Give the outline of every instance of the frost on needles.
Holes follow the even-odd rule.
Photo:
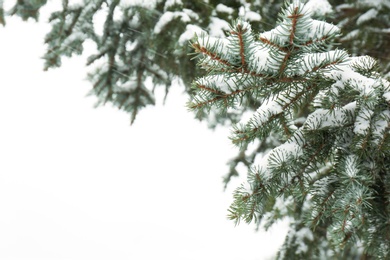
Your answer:
[[[207,71],[207,75],[196,80],[193,85],[196,93],[189,104],[190,108],[201,113],[207,113],[212,110],[222,113],[237,110],[255,101],[261,104],[249,119],[242,120],[233,127],[231,139],[233,143],[243,147],[256,140],[276,139],[275,145],[258,161],[253,163],[248,175],[248,182],[237,188],[234,194],[234,201],[229,210],[229,217],[237,223],[243,220],[248,223],[252,221],[263,222],[266,228],[278,220],[286,217],[290,219],[290,230],[283,246],[277,256],[281,259],[310,259],[336,257],[376,256],[383,259],[390,257],[390,139],[389,135],[390,119],[390,83],[375,73],[376,61],[369,57],[352,57],[343,49],[333,49],[332,41],[341,33],[336,26],[311,18],[308,9],[298,1],[293,1],[280,12],[278,26],[257,36],[253,32],[250,24],[242,20],[235,21],[227,38],[214,38],[204,34],[200,35],[191,43],[199,60],[199,66]]]

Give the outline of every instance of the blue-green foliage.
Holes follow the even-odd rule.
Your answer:
[[[283,259],[299,258],[311,259],[321,256],[341,256],[363,253],[384,258],[389,256],[389,239],[387,235],[390,231],[390,182],[389,138],[390,118],[390,83],[374,72],[375,62],[371,57],[350,57],[348,53],[340,49],[332,50],[332,43],[339,34],[339,28],[325,22],[312,19],[304,4],[294,1],[282,10],[278,26],[255,37],[249,24],[240,20],[235,23],[226,39],[211,39],[206,35],[202,35],[193,42],[193,46],[199,57],[199,66],[208,70],[208,75],[195,81],[193,86],[197,93],[188,106],[195,110],[211,110],[226,111],[236,106],[245,106],[251,96],[260,101],[260,105],[250,118],[243,120],[234,126],[231,140],[245,149],[254,140],[271,138],[279,140],[280,144],[270,151],[257,163],[253,163],[248,175],[248,183],[239,187],[234,194],[235,201],[230,208],[230,218],[238,223],[241,219],[247,222],[265,220],[266,228],[279,219],[287,216],[291,218],[291,230],[279,255]],[[320,243],[320,238],[326,236],[326,243]],[[362,250],[354,250],[360,242]],[[332,253],[326,252],[331,247]]]

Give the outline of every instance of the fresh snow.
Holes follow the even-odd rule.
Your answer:
[[[178,5],[183,5],[182,1],[180,0],[167,0],[165,3],[164,10],[166,10],[173,6]]]
[[[294,203],[294,199],[292,196],[288,196],[285,200],[284,196],[282,196],[276,198],[275,203],[273,207],[273,210],[278,211],[282,215],[286,215],[287,213],[288,207],[292,207],[292,206]]]
[[[383,136],[383,134],[387,129],[390,125],[390,111],[388,110],[386,110],[381,113],[381,119],[377,120],[374,125],[372,134],[373,134],[374,137],[378,137],[380,138],[375,138],[374,142],[378,143]]]
[[[87,39],[87,35],[81,32],[80,32],[77,31],[69,35],[64,41],[62,45],[66,48],[70,45],[75,41],[85,41],[83,40]]]
[[[236,85],[237,85],[233,78],[234,77],[228,77],[228,78],[222,75],[210,75],[212,76],[207,76],[200,78],[197,82],[197,84],[202,85],[208,86],[214,89],[219,90],[227,94],[229,94],[234,90],[236,89]]]
[[[116,87],[115,91],[120,92],[131,92],[138,88],[137,82],[133,79],[131,79],[129,80],[123,84],[119,86],[116,86]]]
[[[200,34],[202,35],[198,36],[198,41],[200,45],[205,47],[208,49],[213,48],[213,52],[220,54],[221,58],[226,60],[228,55],[226,51],[228,49],[229,41],[227,38],[219,38],[211,36],[209,36],[206,34]],[[206,62],[207,60],[208,65],[213,66],[211,65],[216,65],[220,62],[214,60],[209,57],[206,57]]]
[[[209,32],[210,36],[223,38],[224,36],[225,38],[225,31],[229,31],[230,27],[230,24],[226,21],[217,17],[211,17],[210,20],[211,20],[209,26]]]
[[[306,239],[312,241],[313,241],[314,237],[312,232],[308,227],[304,227],[295,233],[296,234],[296,238],[297,240],[295,242],[298,246],[296,253],[298,254],[302,253],[307,252],[308,248],[308,247],[304,241],[304,239]]]
[[[216,11],[222,13],[232,14],[234,13],[234,9],[223,4],[218,4],[216,7]]]
[[[249,182],[250,181],[246,181],[242,183],[241,188],[241,189],[249,194],[252,194],[253,192],[253,190]]]
[[[191,19],[189,15],[187,13],[180,11],[175,12],[167,11],[161,16],[159,20],[156,24],[154,29],[154,33],[157,34],[158,34],[162,31],[165,26],[173,20],[177,18],[180,18],[183,22],[187,23],[191,21]]]
[[[85,1],[83,0],[73,0],[69,1],[69,6],[72,8],[77,8],[85,6]],[[3,0],[0,0],[0,7],[2,4]]]
[[[319,67],[323,64],[325,60],[328,60],[330,64],[331,63],[342,58],[343,56],[347,56],[347,52],[339,50],[334,50],[336,51],[330,51],[323,53],[310,53],[303,56],[298,62],[298,66],[299,70],[297,74],[302,75],[308,72],[311,72],[315,67]]]
[[[337,26],[321,21],[315,20],[311,20],[310,25],[311,25],[307,30],[307,39],[319,39],[323,37],[325,35],[329,35],[333,33],[337,33],[341,31],[340,30]]]
[[[137,38],[134,42],[127,42],[126,45],[126,51],[129,52],[134,51],[132,50],[136,49],[139,44],[139,42]]]
[[[261,19],[261,18],[260,14],[257,13],[250,10],[250,5],[247,3],[242,3],[242,5],[239,9],[239,17],[243,19],[243,20],[252,21],[250,22],[260,21]]]
[[[261,21],[261,15],[255,12],[251,11],[247,11],[246,13],[245,11],[244,19],[252,22],[257,22]]]
[[[355,71],[347,64],[339,65],[338,64],[337,69],[325,73],[325,76],[336,81],[341,81],[343,85],[347,83],[353,87],[363,96],[369,96],[373,93],[374,89],[378,84],[376,80],[366,77]],[[350,59],[350,62],[354,60]]]
[[[266,101],[257,109],[256,118],[255,120],[257,125],[259,125],[259,126],[266,122],[272,115],[276,115],[281,113],[283,112],[283,108],[282,107],[276,100],[271,99]]]
[[[277,27],[269,31],[264,32],[260,34],[260,38],[263,38],[268,40],[272,42],[275,42],[275,39],[280,45],[283,44],[289,41],[289,37],[290,33],[288,29],[284,26],[278,25]]]
[[[341,4],[336,6],[335,8],[336,12],[342,12],[343,10],[348,9],[354,8],[354,5],[353,4],[349,4],[345,3],[346,4]]]
[[[268,161],[269,157],[271,154],[272,150],[269,151],[269,152],[265,154],[265,156],[256,158],[259,161],[255,161],[254,164],[256,164],[259,170],[263,175],[263,179],[264,177],[266,181],[268,179],[271,177],[270,171],[268,169]]]
[[[205,33],[206,32],[199,27],[200,26],[189,24],[188,25],[187,23],[185,32],[181,34],[178,41],[179,45],[183,45],[188,44],[188,40],[189,41],[195,37],[196,35],[200,35],[203,33]]]
[[[306,30],[303,36],[300,36],[306,38],[301,40],[320,39],[325,35],[328,35],[333,33],[337,33],[341,30],[336,26],[325,22],[312,19],[308,19],[308,23],[306,24],[311,24]],[[272,30],[262,33],[260,36],[271,41],[275,41],[275,38],[279,44],[283,44],[289,41],[290,32],[286,26],[279,25]],[[302,12],[310,12],[307,6]]]
[[[347,113],[353,112],[356,106],[356,102],[351,102],[345,106],[340,109],[329,110],[320,108],[316,110],[308,116],[305,125],[309,130],[314,130],[321,129],[329,127],[339,127],[343,126],[346,122],[347,117]]]
[[[303,152],[301,147],[296,143],[292,141],[289,141],[273,149],[270,153],[268,157],[267,164],[267,169],[273,169],[278,168],[285,163],[290,164],[294,162],[298,159],[298,157],[302,155]],[[291,181],[291,175],[289,174],[288,174],[280,176],[285,180],[286,183]]]
[[[347,110],[351,112],[353,112],[356,108],[357,103],[358,102],[355,101],[351,102],[344,106],[343,109]]]
[[[359,4],[363,6],[378,8],[382,8],[382,6],[386,6],[390,8],[390,4],[388,0],[359,0]]]
[[[249,66],[251,70],[256,72],[260,74],[269,71],[273,68],[278,68],[280,64],[273,64],[278,62],[270,58],[269,48],[268,50],[264,45],[264,44],[257,42],[255,42],[250,45],[255,49],[255,50],[252,55],[248,58],[249,60]],[[275,66],[270,66],[272,64]]]
[[[356,23],[357,25],[361,25],[361,24],[366,22],[372,19],[376,18],[376,17],[378,13],[378,11],[374,8],[371,9],[367,11],[367,12],[363,14],[357,19]]]
[[[383,97],[387,100],[385,101],[390,102],[390,92],[387,92],[383,94]]]
[[[366,135],[368,130],[369,130],[370,126],[371,117],[372,117],[374,113],[375,112],[370,109],[366,107],[361,107],[356,118],[354,126],[354,133],[357,134]]]
[[[159,0],[121,0],[120,2],[121,6],[125,7],[136,6],[141,6],[143,7],[152,9],[155,8],[156,5]]]
[[[333,12],[332,7],[327,0],[309,0],[305,5],[309,12],[317,16],[325,16],[330,14]]]
[[[268,49],[260,47],[260,45],[259,44],[254,53],[253,51],[253,56],[251,56],[251,63],[255,68],[256,72],[259,73],[266,70],[267,66],[266,66],[269,61],[269,53]]]
[[[355,178],[359,171],[358,166],[357,168],[357,163],[358,159],[355,154],[354,156],[352,153],[352,155],[348,155],[346,158],[345,165],[345,172],[347,176],[351,178]]]
[[[357,38],[358,35],[360,30],[358,29],[356,29],[351,31],[340,39],[343,41],[346,41],[351,40]]]
[[[303,152],[301,147],[296,143],[290,140],[279,146],[273,149],[273,153],[278,152],[282,152],[283,155],[287,155],[286,156],[284,159],[286,160],[290,158],[295,158],[295,159],[302,155]]]

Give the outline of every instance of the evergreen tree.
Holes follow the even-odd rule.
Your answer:
[[[80,5],[68,0],[63,0],[61,8],[51,14],[49,21],[53,27],[44,40],[48,50],[44,56],[45,69],[61,67],[61,57],[81,54],[86,41],[94,43],[96,47],[95,53],[88,58],[87,63],[92,69],[88,76],[93,86],[90,94],[98,97],[98,105],[109,103],[129,113],[132,123],[141,108],[155,103],[154,88],[159,87],[165,88],[167,95],[173,79],[179,78],[185,87],[185,92],[192,93],[190,86],[193,78],[202,75],[194,61],[189,59],[187,53],[191,51],[187,42],[195,34],[213,36],[200,38],[210,41],[202,44],[218,49],[231,44],[221,39],[217,41],[214,37],[223,38],[230,29],[229,22],[238,18],[250,22],[252,27],[259,31],[269,31],[277,25],[277,13],[285,0],[226,0],[222,1],[210,0],[157,0],[153,1],[129,0],[84,0]],[[333,39],[337,33],[332,32],[329,39],[341,44],[353,55],[369,54],[376,58],[383,75],[390,71],[388,66],[390,37],[388,37],[389,19],[389,0],[369,1],[308,0],[305,8],[311,11],[312,18],[325,19],[337,25],[345,36]],[[270,98],[264,93],[252,88],[225,98],[227,103],[219,106],[215,109],[198,109],[197,118],[207,119],[211,127],[222,124],[234,124],[253,113]],[[229,173],[223,178],[226,186],[233,176],[243,173],[239,170],[241,164],[255,172],[253,166],[273,149],[283,144],[288,136],[277,131],[267,123],[268,130],[262,134],[252,133],[248,140],[239,142],[241,148],[237,155],[229,161]],[[291,128],[306,129],[309,115],[313,112],[313,108],[323,108],[319,95],[314,87],[311,94],[317,98],[313,101],[307,92],[303,97],[308,100],[299,99],[299,104],[292,104],[295,110],[290,113],[292,118],[286,117],[283,125],[287,130]],[[6,15],[19,15],[23,20],[38,19],[40,10],[48,0],[17,0],[12,8],[3,9],[3,0],[0,0],[0,23],[6,25]],[[261,84],[269,78],[266,86],[270,88],[274,84],[281,88],[283,83],[270,79],[278,75],[272,67],[279,65],[276,63],[267,68],[268,74],[260,81],[261,75],[249,75],[254,84]],[[304,213],[283,207],[276,216],[266,214],[269,225],[285,214],[295,214],[297,234],[301,234],[299,221]],[[374,73],[364,71],[368,65],[374,67],[374,61],[366,57],[355,60],[355,70],[366,77],[380,77]],[[340,100],[344,104],[357,94],[348,87],[348,91],[339,91],[338,95],[327,95],[330,103]],[[318,224],[312,242],[321,240],[330,224],[325,220]],[[227,83],[227,88],[244,82],[225,64],[230,79]],[[294,59],[289,57],[284,73],[294,71],[290,65],[301,53],[294,49]],[[217,77],[216,64],[207,68],[213,76],[210,80],[220,83],[222,79]],[[338,158],[345,152],[344,146],[340,146],[338,152],[329,152],[333,159]],[[288,196],[268,204],[267,210],[283,201],[291,201]],[[328,40],[322,45],[318,43],[313,44],[322,51],[328,50],[330,42]],[[319,83],[318,88],[326,85],[323,81],[314,77],[311,73],[310,80]],[[289,244],[297,244],[296,236],[291,235]],[[275,88],[275,94],[291,95]],[[337,51],[336,55],[349,56],[345,52]],[[277,34],[274,32],[271,39],[266,38],[272,43]],[[145,84],[146,79],[151,79],[153,84]],[[104,21],[101,27],[96,21],[100,19]],[[348,252],[352,252],[357,248],[351,247]],[[229,65],[239,66],[237,61]],[[380,182],[375,178],[375,187]],[[273,60],[275,52],[270,52]],[[340,160],[338,165],[347,161]],[[306,66],[306,60],[300,65]],[[348,248],[338,252],[347,252]],[[295,209],[301,208],[293,204]],[[287,246],[292,250],[296,250],[291,246]],[[353,142],[358,142],[354,136]],[[300,51],[310,48],[304,47]]]
[[[87,65],[94,65],[89,77],[93,87],[90,94],[98,96],[98,105],[109,103],[129,113],[132,123],[141,108],[155,104],[154,87],[164,87],[167,94],[173,78],[181,79],[187,92],[191,92],[190,84],[193,78],[200,74],[194,62],[188,59],[188,47],[187,42],[194,34],[203,31],[213,36],[223,37],[232,20],[239,18],[249,21],[257,30],[270,30],[275,26],[277,13],[285,0],[226,0],[222,1],[210,0],[153,0],[149,1],[131,0],[82,0],[78,5],[68,0],[62,0],[62,8],[52,13],[49,21],[53,27],[45,39],[47,50],[44,69],[59,67],[63,56],[80,55],[83,51],[83,46],[86,41],[92,41],[96,46],[96,53],[87,59]],[[322,0],[307,0],[315,17],[325,18],[341,27],[346,35],[342,38],[343,45],[354,55],[368,54],[378,59],[383,72],[389,72],[388,62],[389,54],[386,47],[390,44],[388,33],[390,25],[389,10],[390,0],[372,1],[361,0],[355,1]],[[6,21],[4,14],[20,16],[23,20],[38,19],[41,8],[47,4],[47,0],[19,0],[8,10],[4,11],[3,0],[0,0],[0,23],[5,25]],[[197,114],[202,118],[207,118],[211,127],[225,123],[236,122],[238,118],[237,114],[226,113],[222,115]],[[245,158],[240,154],[231,161],[231,172],[226,177],[226,182],[237,173],[235,169],[238,162],[246,164],[255,156],[255,152]],[[148,77],[154,82],[152,87],[143,83]],[[104,20],[103,29],[96,22],[98,17]]]
[[[231,111],[248,111],[254,101],[260,104],[250,117],[246,115],[233,129],[232,142],[245,149],[252,141],[267,143],[271,149],[259,160],[251,164],[247,182],[239,187],[234,194],[235,199],[229,210],[231,219],[240,222],[263,221],[266,229],[280,219],[288,217],[291,223],[287,238],[278,255],[278,259],[354,259],[361,256],[383,259],[390,257],[390,156],[390,83],[375,71],[376,61],[368,56],[352,57],[342,49],[332,50],[332,44],[341,31],[336,26],[311,18],[308,7],[298,1],[294,1],[280,12],[278,26],[255,37],[249,23],[239,20],[232,26],[228,37],[219,39],[202,33],[192,45],[200,60],[199,65],[209,73],[196,80],[194,86],[196,93],[188,107],[202,113],[208,113],[213,109],[222,114]]]
[[[191,82],[197,74],[196,63],[188,58],[189,47],[188,42],[197,32],[206,31],[220,38],[229,27],[229,22],[239,16],[254,22],[260,22],[260,16],[251,10],[255,7],[249,3],[244,5],[238,0],[226,1],[226,4],[221,4],[217,1],[206,2],[202,0],[188,1],[174,0],[152,1],[126,0],[86,0],[78,4],[68,0],[63,0],[61,9],[52,13],[49,19],[52,29],[46,36],[45,41],[47,52],[43,57],[45,61],[44,70],[60,67],[62,57],[82,54],[85,41],[92,41],[96,47],[96,53],[87,58],[87,66],[92,65],[93,69],[88,77],[93,86],[91,94],[98,97],[98,105],[109,103],[129,113],[132,123],[141,108],[155,104],[154,87],[165,87],[167,94],[173,78],[180,78],[189,92]],[[40,8],[46,4],[47,0],[18,0],[14,6],[4,13],[12,15],[19,15],[24,21],[30,18],[38,19]],[[0,0],[0,23],[5,24],[3,4]],[[101,19],[105,22],[100,27],[97,19]],[[147,79],[151,79],[153,84],[144,84]],[[222,118],[218,121],[227,120]]]

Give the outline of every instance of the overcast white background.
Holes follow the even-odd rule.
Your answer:
[[[95,97],[84,97],[92,85],[85,79],[88,69],[84,67],[86,57],[78,57],[63,61],[63,66],[59,69],[42,72],[43,62],[40,58],[45,50],[43,39],[49,28],[46,22],[47,14],[43,13],[41,22],[23,22],[18,18],[8,18],[6,28],[0,28],[0,259],[127,259],[144,260],[159,259],[182,260],[209,260],[267,259],[275,253],[283,239],[276,229],[268,233],[256,233],[253,225],[242,224],[236,227],[226,217],[233,190],[240,182],[234,182],[227,191],[223,192],[222,177],[227,171],[226,161],[237,152],[227,139],[229,129],[219,129],[213,132],[206,125],[195,120],[185,107],[187,99],[179,86],[172,87],[165,106],[159,105],[141,111],[133,126],[129,126],[129,115],[108,106],[94,110]],[[157,93],[161,102],[162,93]]]

